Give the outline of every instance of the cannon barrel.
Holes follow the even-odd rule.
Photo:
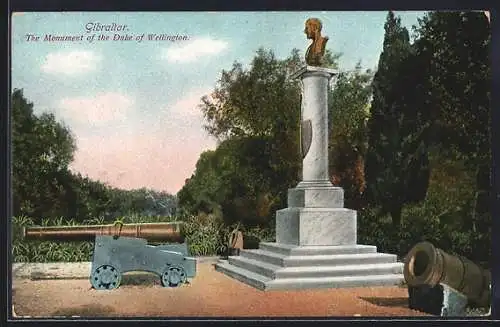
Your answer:
[[[417,244],[411,249],[406,257],[404,267],[404,277],[409,287],[428,286],[433,287],[439,284],[444,284],[453,289],[463,294],[473,303],[480,306],[488,306],[490,301],[490,291],[491,275],[490,271],[484,269],[464,257],[453,256],[434,246],[428,242],[422,242]]]
[[[170,222],[168,223],[152,223],[124,224],[121,226],[112,224],[108,225],[69,226],[28,227],[24,228],[23,233],[25,239],[30,240],[61,241],[93,241],[96,235],[104,235],[129,237],[142,238],[152,242],[159,242],[184,243],[184,236],[182,230],[183,222]]]

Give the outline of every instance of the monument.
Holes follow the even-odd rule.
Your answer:
[[[302,179],[295,188],[288,190],[288,208],[276,211],[276,243],[261,242],[257,250],[242,250],[239,256],[233,256],[216,264],[216,269],[236,279],[263,290],[284,289],[328,288],[395,285],[403,281],[403,263],[397,262],[397,255],[378,253],[376,246],[357,244],[357,212],[344,207],[344,193],[342,188],[336,187],[330,182],[328,166],[328,91],[331,80],[337,75],[337,71],[323,66],[323,59],[328,38],[321,36],[322,25],[319,19],[311,18],[306,21],[304,33],[312,42],[306,53],[306,65],[297,71],[293,76],[301,81],[302,100],[301,107],[301,148],[303,160]]]

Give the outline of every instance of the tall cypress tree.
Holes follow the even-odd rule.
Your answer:
[[[421,58],[427,61],[428,96],[433,112],[433,148],[441,151],[440,155],[463,161],[468,169],[476,172],[476,188],[475,201],[468,221],[463,223],[464,226],[471,226],[479,241],[475,243],[475,248],[478,253],[489,253],[491,246],[490,239],[491,216],[489,212],[490,208],[491,188],[490,176],[491,166],[491,53],[491,30],[488,19],[482,12],[431,12],[420,20],[418,31],[420,37],[415,46]],[[484,246],[483,250],[478,248]]]
[[[367,199],[372,205],[380,206],[383,212],[390,213],[393,223],[397,228],[400,224],[402,207],[406,203],[420,200],[425,197],[429,176],[426,141],[426,125],[428,121],[425,113],[418,111],[422,108],[418,102],[419,80],[422,73],[410,42],[408,30],[402,26],[399,17],[398,19],[391,10],[388,14],[386,22],[383,49],[379,59],[378,69],[372,82],[373,94],[370,117],[368,123],[368,147],[365,164],[366,193]]]

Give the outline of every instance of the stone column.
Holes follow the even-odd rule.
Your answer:
[[[301,135],[303,158],[303,174],[302,181],[294,188],[288,190],[288,207],[277,211],[276,218],[276,242],[301,246],[311,246],[324,245],[328,246],[343,245],[355,245],[357,240],[357,231],[356,212],[343,207],[344,203],[344,193],[342,188],[333,186],[329,179],[328,156],[328,88],[331,78],[336,75],[336,71],[328,68],[306,66],[293,75],[302,80],[302,107],[301,112],[302,126]]]
[[[301,126],[301,146],[303,159],[302,174],[302,180],[297,186],[298,188],[311,187],[332,187],[329,176],[328,153],[328,89],[331,78],[337,74],[336,70],[321,67],[305,66],[294,74],[293,78],[300,78],[302,83]]]

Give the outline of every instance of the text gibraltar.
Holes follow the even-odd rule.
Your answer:
[[[106,31],[104,32],[115,31],[126,31],[127,29],[127,25],[122,25],[114,23],[110,24],[105,24],[89,22],[85,25],[85,29],[87,33],[94,32],[99,32]]]

